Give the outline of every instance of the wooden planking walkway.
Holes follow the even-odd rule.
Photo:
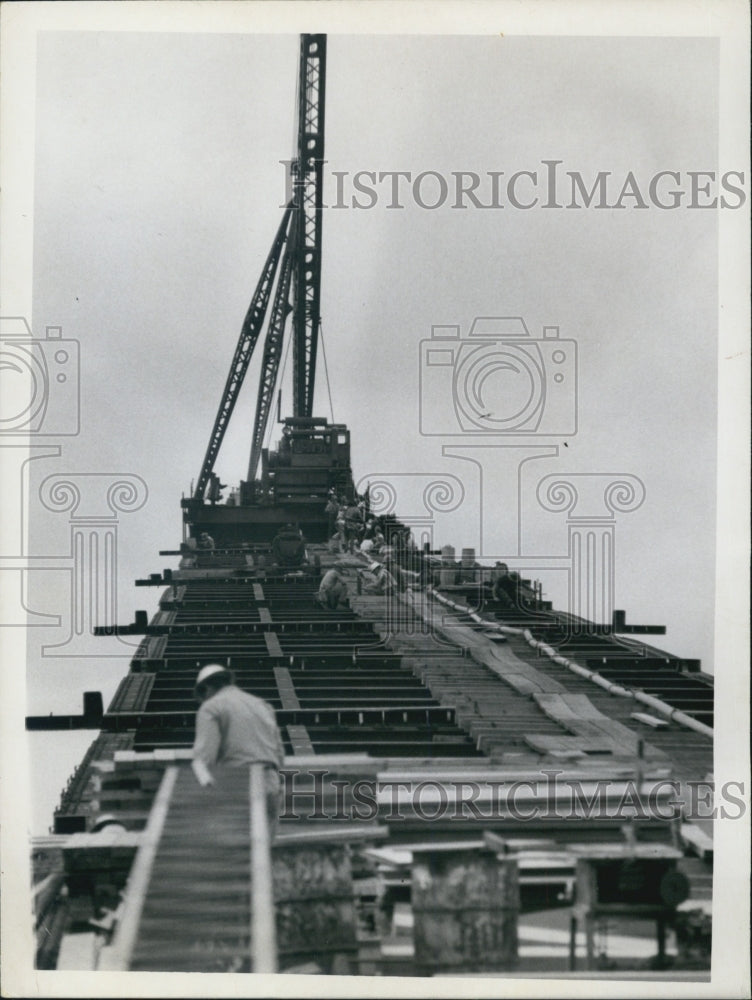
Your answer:
[[[590,746],[590,752],[599,752],[600,747],[611,748],[612,752],[627,755],[637,755],[641,742],[643,755],[652,759],[663,759],[667,756],[661,751],[642,740],[629,728],[612,718],[607,717],[596,708],[585,694],[537,694],[533,696],[537,703],[548,716],[561,724],[575,736],[583,739],[583,749],[587,752]]]

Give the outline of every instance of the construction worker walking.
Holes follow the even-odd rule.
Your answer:
[[[235,767],[259,763],[264,765],[264,779],[270,830],[275,830],[279,811],[280,785],[279,771],[284,760],[284,748],[273,708],[267,703],[235,686],[233,672],[220,664],[208,664],[199,671],[194,690],[196,697],[201,703],[197,713],[192,767],[197,780],[201,786],[214,785],[215,779],[211,769],[220,766]]]

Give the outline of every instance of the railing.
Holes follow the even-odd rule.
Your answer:
[[[252,972],[271,973],[277,972],[277,950],[271,855],[271,834],[267,812],[264,764],[251,764],[248,772],[249,790],[248,839],[250,855],[250,922],[249,965]],[[152,807],[128,881],[123,909],[111,945],[101,950],[98,970],[125,971],[131,970],[139,936],[139,929],[150,889],[155,860],[173,801],[175,788],[180,770],[179,766],[170,766],[166,770]],[[177,954],[185,943],[181,941],[181,914],[176,912],[174,949]],[[185,881],[198,878],[194,859],[186,857]],[[169,956],[165,955],[165,967],[170,968]]]
[[[266,796],[263,764],[251,764],[250,769],[250,838],[251,860],[251,927],[250,934],[252,970],[257,973],[275,973],[277,969],[277,955],[275,917],[273,897],[271,854],[271,840],[266,805]]]

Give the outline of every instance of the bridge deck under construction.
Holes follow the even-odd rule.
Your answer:
[[[317,837],[318,849],[350,839],[349,861],[369,891],[355,892],[350,871],[345,892],[360,935],[322,947],[318,912],[308,912],[309,950],[289,939],[279,958],[291,966],[318,961],[323,971],[421,971],[412,960],[395,966],[380,944],[393,932],[376,924],[377,902],[402,864],[430,843],[438,850],[487,850],[483,835],[516,844],[522,910],[554,901],[573,882],[578,852],[624,851],[626,832],[639,849],[684,854],[693,899],[708,899],[711,824],[700,819],[681,825],[689,840],[681,841],[677,826],[648,813],[626,821],[620,808],[630,784],[647,797],[669,778],[681,784],[712,773],[712,684],[696,665],[587,623],[574,623],[540,603],[536,610],[503,607],[479,581],[449,588],[409,587],[382,595],[364,593],[357,572],[350,577],[348,606],[326,611],[313,599],[321,574],[340,557],[319,546],[315,565],[293,572],[271,572],[212,555],[210,568],[173,571],[148,580],[164,587],[157,612],[142,629],[143,639],[100,725],[101,732],[71,783],[57,816],[58,844],[68,831],[88,829],[103,814],[112,814],[136,836],[147,836],[157,794],[167,769],[178,767],[178,778],[152,876],[143,888],[143,924],[123,966],[106,947],[99,961],[136,969],[249,969],[248,893],[243,806],[227,820],[244,864],[201,862],[195,840],[173,851],[171,838],[190,813],[191,829],[202,830],[201,795],[188,767],[196,709],[193,688],[198,667],[211,660],[232,668],[238,685],[273,705],[285,744],[284,794],[275,856],[280,873],[287,871],[282,846],[291,838]],[[522,782],[533,790],[516,814],[498,793]],[[605,788],[595,810],[583,815],[576,800],[581,789]],[[416,802],[413,790],[428,783],[440,789],[449,807],[440,812],[431,797]],[[202,945],[201,927],[212,929],[213,956]],[[89,833],[68,834],[97,855]],[[635,699],[648,692],[662,712]],[[184,918],[174,919],[182,899],[187,907]],[[222,878],[239,887],[227,896]],[[177,948],[187,933],[194,945]]]

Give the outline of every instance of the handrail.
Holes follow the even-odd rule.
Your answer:
[[[102,949],[97,968],[101,971],[128,971],[133,954],[146,895],[157,850],[161,837],[179,770],[178,766],[170,766],[165,771],[158,791],[128,880],[122,913],[111,945]]]
[[[250,930],[251,952],[251,967],[255,973],[277,973],[277,952],[271,857],[271,842],[266,804],[265,764],[253,763],[250,767],[249,781],[251,873],[251,925]]]

